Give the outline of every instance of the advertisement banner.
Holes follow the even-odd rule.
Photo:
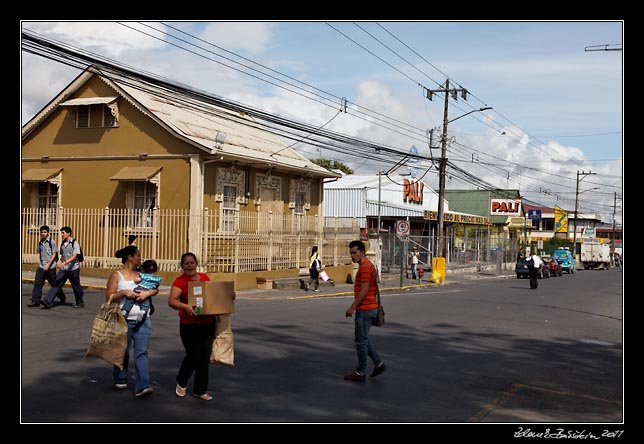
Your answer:
[[[557,206],[555,206],[555,232],[560,233],[558,232],[568,233],[568,215],[564,210]]]

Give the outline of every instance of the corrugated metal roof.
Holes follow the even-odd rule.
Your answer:
[[[220,154],[225,157],[264,163],[268,166],[285,166],[299,171],[306,170],[313,175],[325,177],[338,177],[339,175],[319,166],[300,154],[274,134],[268,131],[247,115],[222,108],[191,97],[187,97],[132,78],[123,79],[117,74],[104,81],[108,83],[112,82],[178,135],[192,141],[212,154]]]
[[[225,159],[260,164],[279,169],[311,174],[312,176],[333,178],[342,176],[314,163],[300,154],[284,141],[248,116],[213,105],[201,100],[197,96],[181,95],[164,88],[124,74],[120,71],[103,68],[99,75],[109,74],[101,79],[119,93],[136,108],[159,123],[169,131],[210,154],[223,155]],[[62,103],[66,105],[96,103],[106,103],[107,97],[68,99],[97,72],[97,68],[91,66],[72,82],[22,128],[22,136],[25,137]]]

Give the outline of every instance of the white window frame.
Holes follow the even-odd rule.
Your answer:
[[[160,200],[160,172],[151,178],[145,181],[122,181],[126,189],[126,202],[128,213],[128,230],[135,230],[136,232],[145,231],[152,231],[154,226],[154,210],[158,208],[158,204]],[[146,190],[142,195],[137,195],[137,185],[146,187],[156,187],[151,190]],[[137,198],[143,198],[144,202],[143,206],[136,207]]]
[[[29,184],[32,208],[42,209],[43,214],[35,221],[34,226],[48,225],[52,231],[57,229],[57,214],[61,197],[62,172],[55,176],[45,181],[37,182],[33,182]],[[40,186],[45,183],[48,184],[48,187],[56,187],[55,204],[44,208],[41,207],[40,202],[41,197],[40,190]],[[48,194],[45,198],[49,199],[53,197],[53,194]]]
[[[237,169],[233,164],[230,168],[217,167],[216,176],[216,190],[215,201],[219,203],[220,211],[220,221],[218,231],[225,233],[233,233],[237,231],[239,222],[239,207],[241,203],[247,203],[245,197],[245,172]],[[225,192],[233,187],[235,190],[234,194],[226,196]]]
[[[76,107],[76,128],[82,129],[103,128],[114,128],[118,127],[118,107],[116,102],[109,104],[100,104],[78,105]],[[92,107],[101,107],[101,118],[99,124],[93,124],[91,117],[93,115],[92,111]],[[81,126],[81,110],[87,110],[86,120],[87,124]]]
[[[293,215],[305,214],[305,212],[310,210],[311,181],[303,179],[290,179],[290,191],[289,208],[293,210]],[[299,212],[296,203],[297,196],[301,193],[303,194],[303,199],[302,212]]]

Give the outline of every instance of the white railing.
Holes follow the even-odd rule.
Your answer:
[[[179,271],[180,256],[192,246],[203,271],[228,273],[301,268],[308,268],[308,259],[312,245],[319,245],[323,263],[328,266],[352,263],[347,248],[348,242],[359,237],[359,227],[355,218],[320,218],[316,215],[271,214],[226,210],[222,212],[205,209],[201,214],[191,215],[188,210],[175,210],[79,209],[60,208],[53,210],[23,209],[21,231],[22,263],[38,263],[37,249],[40,225],[48,225],[54,239],[60,244],[60,227],[67,226],[72,227],[72,235],[82,246],[85,258],[84,267],[103,268],[117,268],[121,262],[114,257],[116,251],[126,245],[130,235],[135,235],[143,257],[156,259],[161,271]]]

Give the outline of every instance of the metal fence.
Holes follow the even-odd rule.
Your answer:
[[[510,263],[514,264],[519,247],[518,240],[491,234],[481,231],[472,236],[446,236],[446,269],[451,270],[470,268],[475,267],[478,271],[488,266]],[[386,233],[381,236],[382,242],[382,250],[381,257],[383,273],[395,272],[401,268],[401,260],[403,268],[408,267],[407,258],[415,245],[420,253],[419,259],[421,264],[426,270],[431,269],[434,248],[438,240],[436,236],[407,236],[403,242],[394,233]]]
[[[22,263],[38,263],[37,249],[40,225],[48,225],[53,238],[60,244],[60,227],[67,226],[72,227],[72,235],[82,247],[85,258],[84,267],[103,268],[118,268],[122,263],[114,256],[116,251],[127,244],[129,236],[135,235],[143,257],[155,259],[161,271],[179,272],[179,261],[182,254],[190,249],[199,257],[203,272],[225,273],[302,268],[308,268],[311,247],[318,244],[323,263],[328,266],[352,263],[346,247],[351,240],[358,238],[360,232],[357,218],[321,218],[317,216],[242,212],[227,210],[212,212],[207,209],[197,214],[192,214],[187,210],[172,210],[78,209],[58,208],[49,210],[37,209],[23,209],[21,231]]]

